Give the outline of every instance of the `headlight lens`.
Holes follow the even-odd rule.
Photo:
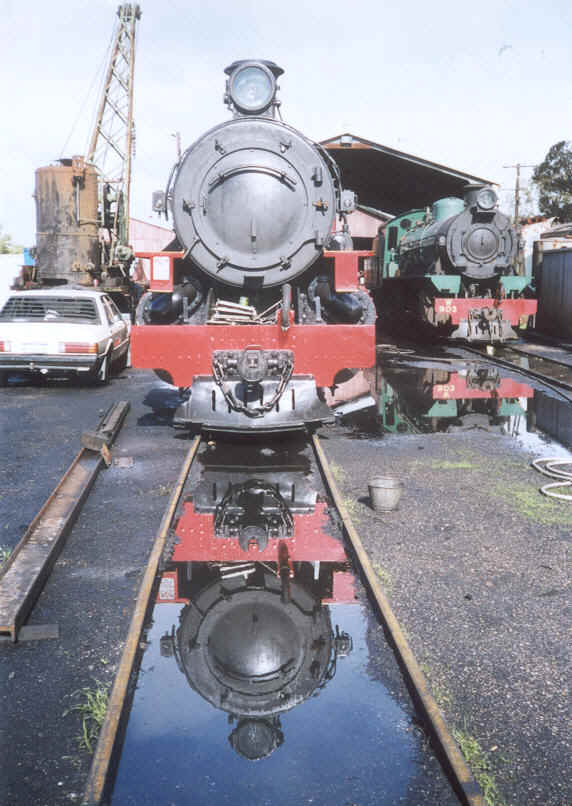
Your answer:
[[[275,79],[270,71],[262,65],[245,65],[237,70],[230,79],[230,95],[233,102],[238,109],[246,113],[259,113],[268,108],[275,94]]]
[[[498,200],[495,192],[490,188],[484,188],[478,193],[477,198],[477,203],[480,208],[487,211],[492,210],[496,205]]]

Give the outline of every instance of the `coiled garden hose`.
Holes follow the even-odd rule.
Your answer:
[[[572,459],[542,458],[533,461],[532,466],[542,474],[560,480],[543,486],[539,489],[544,495],[566,501],[572,501],[572,494],[557,493],[553,491],[554,488],[567,487],[572,487]],[[564,465],[570,465],[570,470],[556,469]]]

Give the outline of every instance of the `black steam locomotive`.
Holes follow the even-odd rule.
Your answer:
[[[382,319],[391,320],[408,314],[439,329],[443,334],[451,337],[494,342],[516,337],[515,328],[526,327],[530,317],[535,315],[537,307],[530,284],[531,278],[516,275],[514,264],[517,247],[517,234],[508,217],[498,210],[498,198],[493,188],[485,185],[468,185],[462,198],[447,198],[436,201],[430,210],[412,210],[390,221],[378,243],[378,275],[376,283],[376,302]]]
[[[362,287],[360,259],[370,253],[352,251],[345,216],[355,208],[354,193],[342,189],[339,169],[325,150],[280,120],[276,83],[283,70],[270,61],[237,61],[227,68],[226,102],[234,118],[210,130],[189,147],[173,170],[165,194],[155,194],[154,207],[172,215],[175,239],[167,252],[140,254],[150,279],[150,291],[142,297],[132,338],[132,365],[159,370],[162,378],[191,392],[175,416],[176,424],[218,431],[236,431],[300,429],[331,417],[316,388],[333,385],[335,375],[346,367],[371,365],[375,347],[375,310],[369,294]]]

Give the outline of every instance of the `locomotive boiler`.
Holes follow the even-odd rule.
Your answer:
[[[172,172],[165,193],[155,195],[154,206],[172,217],[175,238],[168,252],[139,254],[150,278],[150,289],[141,300],[132,339],[132,365],[156,370],[163,379],[187,391],[188,397],[176,413],[175,424],[211,431],[271,431],[302,429],[331,417],[317,390],[332,385],[336,374],[345,368],[371,364],[375,348],[373,301],[362,285],[360,259],[372,253],[352,251],[346,216],[356,205],[354,193],[343,189],[339,169],[326,151],[280,119],[277,80],[284,71],[271,61],[237,61],[228,67],[225,100],[234,117],[208,131],[186,150]]]
[[[517,247],[517,234],[507,215],[499,211],[497,194],[490,185],[467,185],[463,198],[446,198],[436,201],[430,210],[412,210],[390,221],[379,243],[380,281],[377,293],[380,313],[390,319],[408,313],[439,329],[451,337],[494,342],[517,337],[516,328],[527,326],[529,317],[536,314],[536,306],[529,278],[517,275],[514,266]]]

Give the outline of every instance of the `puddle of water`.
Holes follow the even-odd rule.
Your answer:
[[[290,447],[211,446],[203,450],[195,467],[175,527],[171,559],[162,575],[143,654],[112,799],[113,805],[178,804],[357,804],[458,803],[424,735],[416,728],[414,711],[394,656],[353,572],[307,444]]]
[[[525,449],[542,455],[567,456],[572,443],[572,405],[561,396],[522,376],[478,360],[447,359],[436,356],[435,360],[424,361],[414,356],[395,357],[379,354],[377,366],[367,370],[357,370],[350,380],[334,389],[328,399],[341,424],[348,428],[352,437],[359,438],[382,437],[387,434],[454,433],[476,429],[516,438]]]
[[[407,802],[407,793],[415,783],[420,759],[426,754],[420,735],[413,729],[410,715],[388,692],[384,684],[368,675],[369,654],[367,622],[362,605],[339,605],[322,609],[324,624],[351,640],[352,650],[337,659],[332,679],[322,678],[316,670],[314,678],[301,680],[295,698],[301,701],[290,708],[277,694],[251,696],[250,714],[233,713],[234,704],[247,711],[246,696],[227,695],[227,705],[216,708],[203,695],[216,699],[224,689],[214,675],[238,689],[245,689],[244,670],[270,670],[278,652],[267,624],[261,631],[258,648],[254,637],[244,657],[239,651],[233,667],[222,672],[213,661],[213,680],[202,680],[205,668],[185,673],[185,661],[172,650],[172,642],[190,610],[180,603],[156,605],[145,651],[112,804],[258,803],[263,804],[394,804]],[[237,623],[244,628],[245,614],[236,613]],[[225,636],[231,626],[218,624]],[[225,647],[218,646],[218,654],[227,657]],[[240,631],[245,643],[249,641],[246,631]],[[264,614],[260,605],[256,609],[261,620]]]

